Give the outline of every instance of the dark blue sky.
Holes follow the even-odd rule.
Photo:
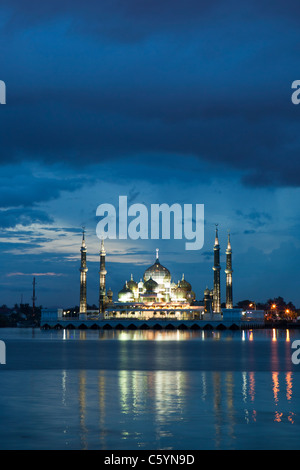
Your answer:
[[[300,186],[300,108],[291,103],[291,83],[299,78],[300,30],[300,4],[293,1],[266,0],[236,1],[120,0],[74,1],[2,0],[0,8],[1,78],[7,85],[7,106],[0,106],[0,233],[1,253],[0,276],[0,304],[30,300],[32,277],[36,274],[38,303],[47,306],[79,304],[79,272],[80,226],[86,225],[89,255],[88,303],[97,303],[99,241],[96,236],[96,207],[105,202],[117,205],[119,195],[127,195],[130,202],[151,203],[205,203],[205,246],[200,252],[186,252],[183,241],[107,241],[107,285],[117,294],[132,272],[138,281],[147,266],[154,261],[156,247],[160,248],[160,259],[170,270],[176,282],[184,273],[200,299],[206,286],[212,287],[212,250],[214,239],[214,224],[219,222],[223,267],[227,230],[231,229],[234,254],[234,301],[250,298],[260,301],[280,295],[300,306],[298,267],[300,263],[299,216]],[[223,268],[222,279],[222,301],[225,291]]]

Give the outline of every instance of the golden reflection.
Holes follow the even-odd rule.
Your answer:
[[[283,415],[283,413],[281,413],[277,411],[276,410],[275,415],[274,421],[277,422],[281,422],[281,419]]]
[[[241,394],[244,405],[245,403],[244,414],[244,418],[247,424],[249,424],[250,420],[256,422],[257,416],[257,411],[254,409],[250,410],[247,406],[248,402],[248,398],[250,398],[250,401],[254,403],[255,401],[256,389],[255,391],[256,385],[255,372],[242,372],[242,392]]]
[[[227,400],[228,417],[229,423],[229,434],[231,439],[233,440],[235,439],[234,428],[234,392],[233,394],[234,386],[234,380],[233,373],[231,372],[227,372],[226,374],[226,378]]]
[[[272,341],[275,342],[277,341],[277,330],[274,328],[273,327],[272,334]]]
[[[251,329],[249,332],[249,341],[253,341],[253,332]]]
[[[279,386],[279,373],[277,372],[272,372],[273,391],[274,401],[276,405],[278,404]]]
[[[249,392],[252,403],[253,402],[255,398],[255,376],[254,372],[249,372]]]
[[[212,334],[214,340],[219,340],[221,339],[221,335],[220,331],[213,331]]]
[[[295,413],[291,412],[290,412],[288,416],[288,421],[292,424],[294,424],[294,419]]]
[[[245,404],[246,406],[247,400],[247,374],[246,372],[242,372],[242,393],[243,401]],[[249,412],[247,408],[244,408],[245,415],[244,417],[247,424],[249,424]]]
[[[288,328],[286,331],[286,342],[290,342],[290,332]]]
[[[292,389],[293,385],[292,378],[292,372],[287,372],[286,375],[286,397],[289,402],[292,398]]]
[[[201,397],[202,401],[204,401],[206,400],[207,392],[207,381],[206,372],[202,372],[201,376],[202,380],[202,393]]]
[[[243,372],[242,375],[242,392],[243,402],[246,403],[247,401],[247,376],[246,372]]]
[[[86,371],[82,370],[81,370],[79,374],[79,401],[80,423],[81,435],[80,437],[82,445],[82,449],[86,450],[88,448],[87,437],[87,430],[85,421],[86,419]]]
[[[100,437],[99,437],[103,451],[104,450],[106,449],[106,443],[105,439],[106,435],[105,426],[105,417],[106,413],[105,398],[106,383],[104,373],[101,371],[99,372],[98,383],[99,406],[100,420],[99,418]]]
[[[86,330],[80,330],[80,332],[79,339],[82,340],[86,340]]]
[[[121,341],[138,341],[142,340],[163,341],[175,341],[188,340],[194,337],[197,338],[199,337],[197,332],[193,331],[183,330],[166,330],[168,331],[160,330],[132,330],[134,331],[126,330],[121,330],[117,332],[118,334],[117,338]]]

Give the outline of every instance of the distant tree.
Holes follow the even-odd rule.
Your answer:
[[[279,310],[285,310],[287,304],[286,303],[283,298],[284,297],[279,296],[279,297],[273,299],[269,299],[267,302],[268,308],[271,309],[273,305],[276,305],[276,309]]]
[[[265,303],[257,303],[256,305],[256,309],[259,310],[266,310],[268,309],[268,305]]]
[[[243,310],[248,309],[250,304],[253,303],[252,301],[248,300],[244,300],[242,301],[241,301],[237,303],[237,307],[243,309]]]
[[[292,302],[288,302],[286,306],[289,310],[296,311],[296,307],[295,306]]]
[[[97,310],[100,308],[98,307],[94,304],[92,305],[87,305],[87,310]]]

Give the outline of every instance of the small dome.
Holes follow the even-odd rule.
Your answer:
[[[155,292],[158,286],[158,283],[154,280],[151,278],[144,283],[144,286],[147,292]]]
[[[192,288],[191,284],[184,279],[184,274],[182,278],[183,279],[179,282],[178,286],[180,286],[178,287],[189,292],[193,289]]]
[[[128,288],[132,290],[134,290],[138,289],[138,285],[133,279],[133,275],[131,275],[131,279],[127,284]]]
[[[118,294],[119,298],[125,298],[127,299],[133,297],[133,294],[131,290],[128,286],[127,280],[123,288]]]
[[[195,300],[196,297],[195,292],[191,291],[187,293],[187,299],[190,300]]]
[[[127,281],[126,281],[124,285],[123,289],[120,290],[119,294],[130,294],[128,293],[132,294],[131,290],[129,289]]]

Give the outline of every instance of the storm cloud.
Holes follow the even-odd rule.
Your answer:
[[[225,2],[195,2],[163,1],[139,2],[135,1],[67,2],[14,1],[3,3],[1,36],[4,44],[2,74],[7,83],[9,106],[1,110],[2,118],[0,131],[2,163],[32,159],[49,163],[60,162],[76,167],[112,160],[129,159],[134,155],[167,154],[194,155],[202,161],[214,162],[221,170],[222,164],[240,171],[243,184],[253,186],[298,186],[300,170],[298,157],[300,145],[297,129],[300,122],[299,109],[291,103],[291,83],[297,76],[297,44],[299,40],[299,25],[294,17],[298,7],[290,1],[283,11],[279,1],[270,12],[270,2]]]
[[[18,289],[8,285],[7,270],[14,273],[25,272],[24,266],[31,262],[29,273],[42,272],[39,268],[41,262],[45,273],[60,272],[70,276],[69,287],[76,281],[80,227],[83,223],[89,229],[91,256],[97,256],[98,240],[92,239],[96,222],[94,209],[102,202],[112,202],[120,194],[127,194],[130,201],[148,204],[155,202],[204,203],[207,235],[205,248],[189,278],[194,277],[198,294],[211,274],[211,248],[215,223],[219,222],[225,245],[227,229],[232,229],[237,265],[233,268],[247,279],[246,257],[253,252],[259,258],[261,270],[265,266],[275,271],[273,253],[285,271],[288,263],[294,279],[299,259],[299,237],[296,228],[299,212],[300,160],[300,108],[291,103],[291,83],[299,78],[300,5],[294,1],[265,0],[239,1],[119,0],[55,0],[42,2],[37,0],[2,0],[0,8],[1,80],[5,81],[7,89],[7,104],[0,107],[0,244],[5,247],[5,261],[0,269],[0,278],[5,291]],[[187,270],[195,262],[185,254],[175,256],[181,248],[169,245],[169,262],[179,276],[184,262]],[[110,255],[115,268],[111,272],[120,283],[128,270],[122,256],[134,248],[122,247],[118,262]],[[252,281],[244,284],[262,297],[262,288],[255,285],[255,261],[253,257]],[[269,281],[269,295],[279,295],[280,280]],[[45,292],[58,287],[58,281],[43,279]],[[155,246],[134,247],[135,253],[150,254]],[[289,263],[278,251],[290,245],[296,250],[285,249],[285,254],[296,259]],[[91,272],[97,277],[98,264],[92,260]],[[250,297],[245,288],[237,286],[237,291]],[[135,258],[135,262],[143,263],[142,255]],[[22,248],[28,236],[27,251]]]

